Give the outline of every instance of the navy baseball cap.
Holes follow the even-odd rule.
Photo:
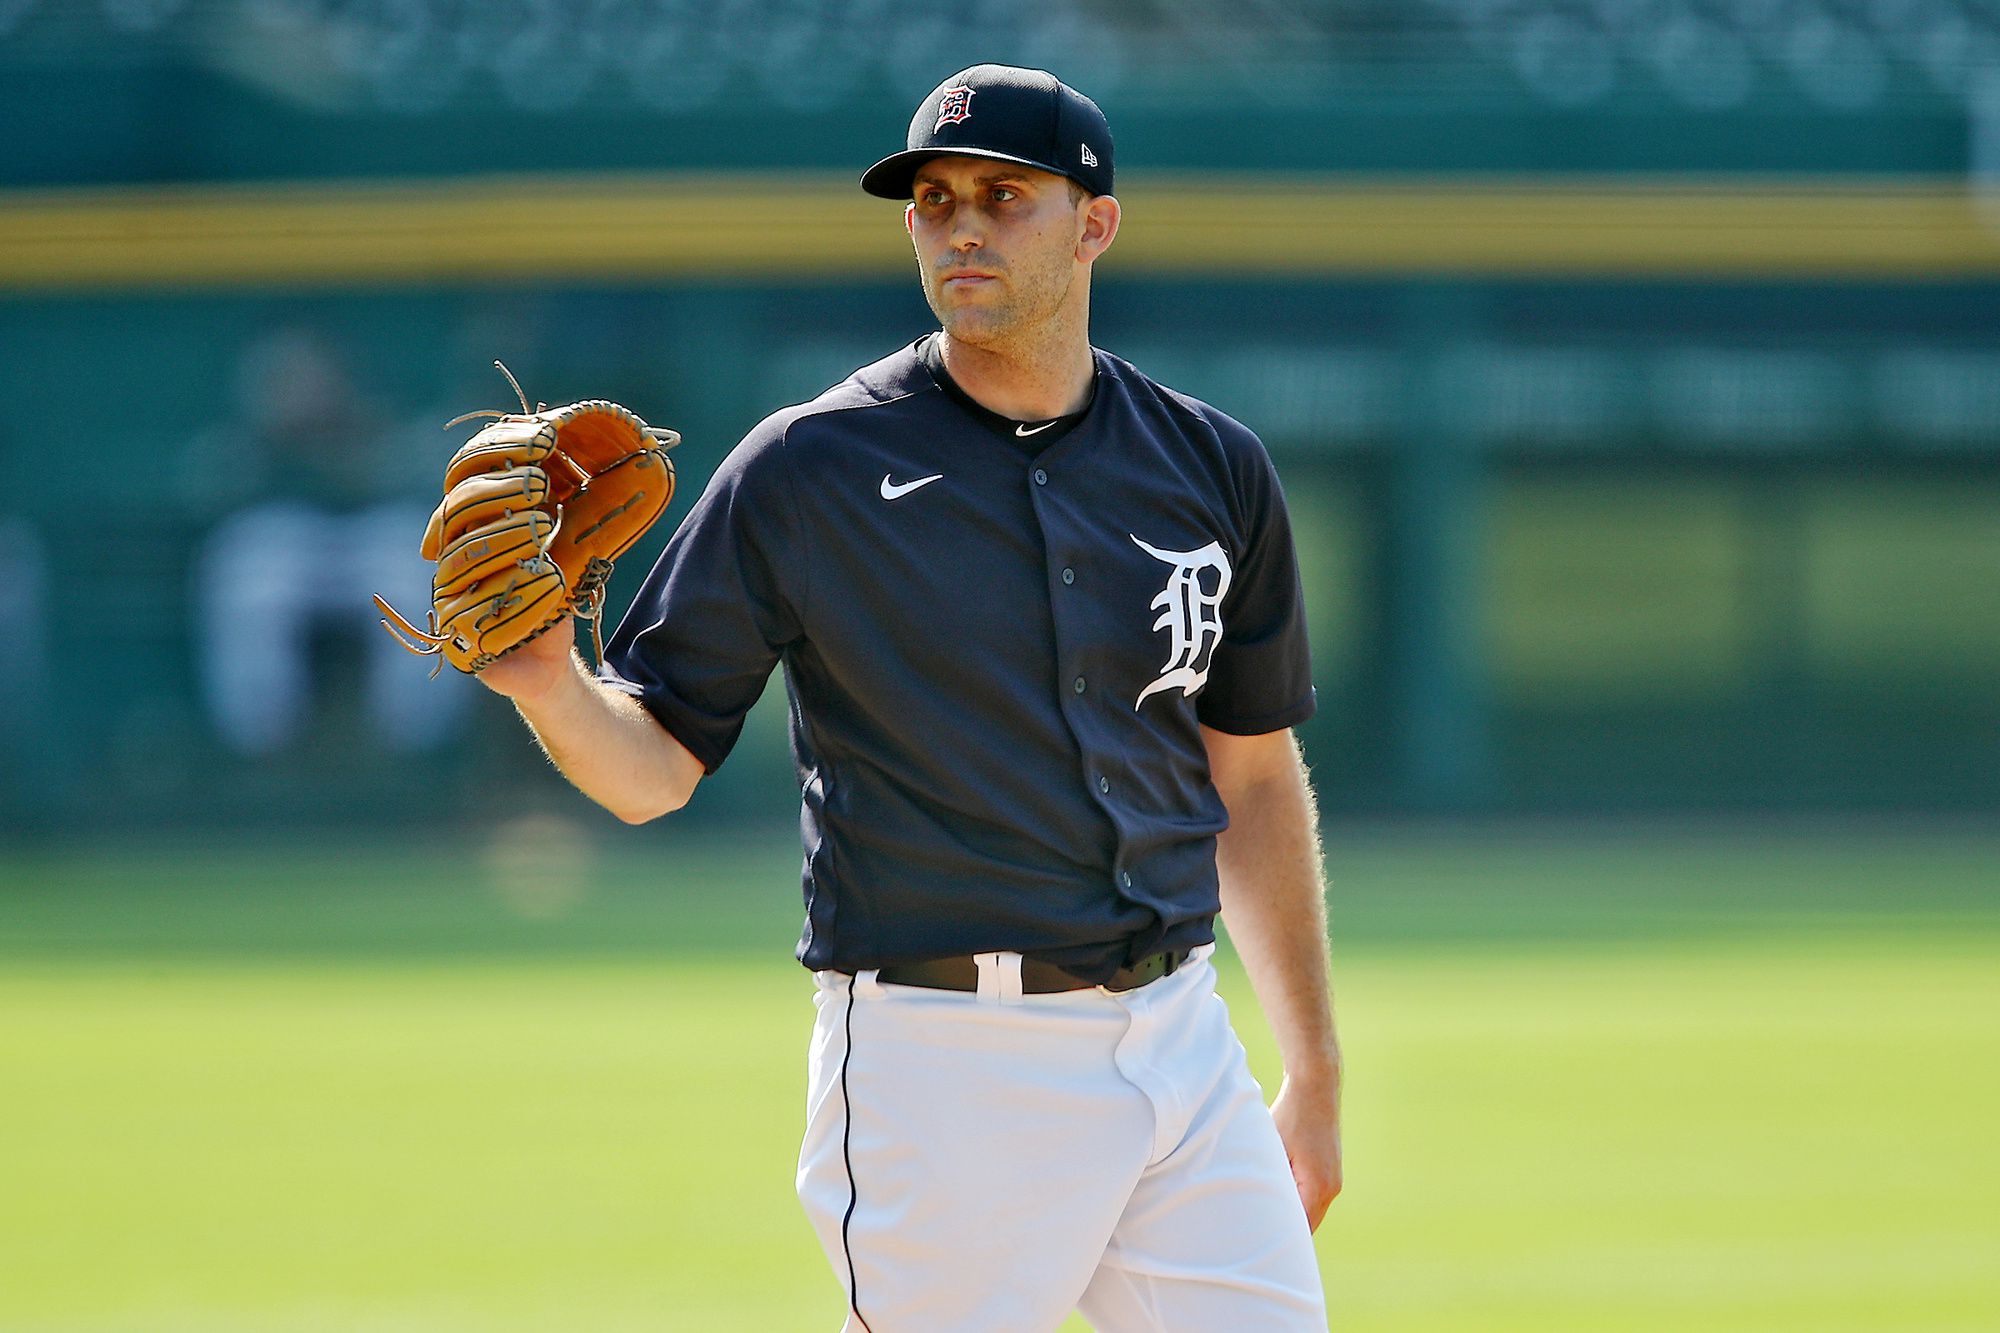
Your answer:
[[[860,177],[863,190],[876,196],[907,201],[911,197],[914,174],[920,164],[938,156],[961,155],[1022,164],[1070,178],[1092,194],[1113,193],[1113,146],[1106,117],[1094,102],[1045,71],[985,63],[965,70],[944,81],[924,99],[909,126],[906,149],[877,161]]]

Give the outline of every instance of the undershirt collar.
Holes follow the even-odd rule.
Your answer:
[[[1097,373],[1092,374],[1090,397],[1079,411],[1050,420],[1025,422],[996,413],[976,401],[957,384],[943,363],[940,347],[941,335],[934,333],[919,339],[915,346],[916,353],[943,391],[996,434],[1030,454],[1036,454],[1074,429],[1089,413],[1096,397]]]

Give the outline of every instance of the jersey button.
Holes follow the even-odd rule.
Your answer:
[[[1062,582],[1066,585],[1072,585],[1075,581],[1075,573],[1073,569],[1067,567],[1062,570],[1061,574]]]
[[[1107,777],[1100,776],[1098,780],[1098,787],[1101,794],[1108,794],[1110,785]],[[1129,876],[1126,881],[1129,886]]]
[[[1033,479],[1037,485],[1046,485],[1048,479],[1048,475],[1044,469],[1038,468],[1033,473]]]
[[[1121,886],[1129,889],[1132,885],[1132,878],[1129,872],[1121,872],[1120,877]]]
[[[1087,685],[1085,677],[1081,676],[1077,676],[1073,682],[1073,692],[1080,695],[1086,692]]]

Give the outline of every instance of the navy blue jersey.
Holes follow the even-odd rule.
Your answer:
[[[636,696],[711,772],[724,761],[775,664],[784,663],[803,809],[805,928],[798,955],[807,967],[852,970],[1006,949],[1059,964],[1092,981],[1162,949],[1209,942],[1218,903],[1213,839],[1227,824],[1197,724],[1239,734],[1265,734],[1304,721],[1314,709],[1300,584],[1289,522],[1274,467],[1254,433],[1212,407],[1164,388],[1101,350],[1089,410],[1043,427],[994,418],[956,392],[920,342],[860,371],[812,401],[769,416],[727,457],[672,539],[607,647],[604,679]]]

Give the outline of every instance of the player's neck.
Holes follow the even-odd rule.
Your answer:
[[[1081,410],[1090,399],[1095,367],[1086,332],[1079,327],[1073,335],[1054,339],[1045,344],[980,346],[958,340],[946,331],[938,349],[951,378],[965,394],[990,411],[1018,421],[1048,421]]]

